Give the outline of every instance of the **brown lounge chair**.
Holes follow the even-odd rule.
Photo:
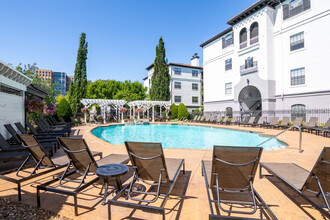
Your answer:
[[[16,172],[16,176],[10,175],[6,175],[13,172],[15,170],[9,170],[1,173],[0,178],[13,183],[17,184],[18,194],[18,200],[21,201],[21,183],[41,175],[49,173],[65,166],[69,161],[65,156],[52,159],[47,155],[49,155],[40,144],[35,137],[27,134],[19,134],[17,135],[23,143],[23,146],[27,149],[28,153],[26,158],[19,168],[18,168]],[[26,164],[31,157],[34,161],[36,163],[32,172],[28,171],[23,168],[32,167]],[[39,172],[39,169],[44,169],[44,171]]]
[[[317,123],[318,119],[317,117],[311,117],[309,121],[306,126],[301,126],[301,130],[304,131],[306,129],[308,132],[309,133],[312,131],[310,130],[317,127]]]
[[[111,205],[132,208],[154,213],[162,214],[165,220],[165,209],[164,207],[168,198],[179,175],[181,167],[183,170],[183,175],[185,172],[184,159],[165,158],[164,155],[161,143],[126,142],[125,144],[129,157],[134,169],[133,180],[128,184],[112,199],[108,201],[109,219],[111,219]],[[149,185],[157,187],[157,193],[152,192],[136,191],[132,189],[135,182],[141,181]],[[138,194],[143,194],[146,196],[150,195],[154,198],[150,200],[134,198],[131,193]],[[136,201],[139,203],[120,201],[117,200],[126,192],[129,199]],[[166,183],[170,183],[166,194],[160,194],[161,186]],[[158,199],[161,195],[163,199],[159,206],[151,206],[150,203],[155,203]],[[147,205],[142,205],[141,202],[149,203]]]
[[[260,117],[257,122],[257,123],[252,124],[251,126],[257,126],[261,127],[264,123],[265,119],[265,117]]]
[[[319,135],[320,135],[320,132],[323,132],[323,136],[326,136],[327,133],[330,133],[330,117],[323,127],[316,127],[311,129],[311,133],[313,133],[314,130],[316,134]]]
[[[260,163],[260,179],[265,175],[262,175],[262,168],[266,169],[270,174],[276,177],[299,194],[301,196],[315,208],[321,212],[325,217],[330,218],[330,208],[329,203],[326,197],[329,196],[330,188],[330,147],[324,147],[312,170],[309,171],[293,163]],[[315,202],[311,197],[306,194],[307,192],[315,194],[315,198],[321,196],[324,202],[325,208]]]
[[[289,121],[290,121],[289,117],[283,117],[283,118],[280,124],[278,125],[271,126],[274,128],[280,129],[281,128],[287,128],[288,126]]]
[[[275,126],[279,125],[278,122],[279,118],[277,117],[272,117],[272,118],[268,124],[263,124],[262,127],[271,128]]]
[[[248,215],[260,215],[257,213],[258,207],[262,213],[260,214],[272,219],[276,219],[276,217],[253,187],[253,183],[262,151],[262,147],[243,147],[221,146],[214,146],[212,161],[206,161],[202,160],[202,175],[204,176],[211,214],[209,215],[209,219],[213,219],[217,218],[224,219],[248,219],[250,218],[237,217],[233,216],[234,213]],[[213,203],[217,203],[217,211],[214,212],[213,207]],[[226,204],[230,207],[227,210],[222,204]],[[249,209],[245,211],[239,209]],[[247,201],[248,196],[251,200]],[[214,199],[210,199],[212,195]]]
[[[251,126],[254,124],[255,119],[256,118],[252,116],[252,117],[249,118],[247,122],[241,124],[241,125],[246,126],[252,125]]]
[[[60,145],[61,145],[67,156],[68,161],[67,166],[65,170],[62,175],[57,178],[37,186],[37,204],[39,208],[41,206],[40,195],[41,190],[58,193],[75,197],[74,198],[74,203],[75,215],[78,216],[77,194],[99,180],[99,177],[96,176],[87,182],[87,176],[94,175],[98,167],[104,165],[114,163],[127,163],[129,160],[127,155],[117,154],[111,154],[99,160],[95,161],[93,153],[90,150],[85,140],[80,138],[60,137],[58,140]],[[81,175],[74,179],[68,179],[66,178],[74,174]],[[59,183],[55,186],[49,186],[57,182]],[[68,184],[73,182],[73,185],[68,185]],[[73,166],[72,170],[69,169]]]
[[[222,121],[220,121],[221,124],[224,125],[222,124],[227,124],[228,122],[229,117],[227,116],[225,116]]]

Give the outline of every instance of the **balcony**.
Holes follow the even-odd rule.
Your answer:
[[[247,41],[240,43],[240,49],[242,49],[246,47],[247,47]]]
[[[253,65],[247,65],[249,66],[244,65],[240,66],[240,74],[243,75],[248,74],[253,72],[257,72],[258,70],[258,63],[259,62],[255,61],[251,64]]]
[[[257,36],[250,39],[250,45],[252,45],[259,42],[259,36]]]

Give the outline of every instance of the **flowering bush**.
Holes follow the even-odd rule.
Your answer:
[[[121,107],[120,110],[121,113],[124,113],[128,110],[124,107]]]
[[[46,115],[51,115],[55,114],[56,110],[56,105],[52,103],[48,104],[50,105],[44,105],[43,109],[43,113]]]
[[[81,107],[81,112],[84,113],[88,113],[88,108],[87,107],[83,107],[82,109]]]
[[[25,102],[25,106],[28,113],[39,113],[44,110],[45,103],[44,101],[38,98],[35,97],[30,99],[26,98]]]
[[[143,112],[143,108],[139,107],[141,108],[137,108],[136,111],[137,112]]]

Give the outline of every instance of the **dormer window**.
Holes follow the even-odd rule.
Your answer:
[[[258,34],[259,36],[258,24],[259,23],[255,22],[250,26],[250,45],[257,43],[259,41]]]
[[[240,39],[240,49],[242,49],[246,47],[247,47],[247,30],[248,29],[244,28],[240,31],[239,41]]]
[[[310,0],[292,0],[287,4],[283,5],[283,20],[285,20],[298,14],[302,12],[311,8],[311,5]]]
[[[233,33],[231,33],[227,35],[223,38],[222,39],[222,49],[223,49],[233,44]]]

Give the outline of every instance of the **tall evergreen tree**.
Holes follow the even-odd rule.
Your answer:
[[[150,96],[151,100],[163,101],[167,101],[170,100],[170,77],[168,69],[166,56],[165,51],[164,42],[162,38],[160,36],[159,43],[156,47],[156,56],[154,62],[154,71],[152,77],[152,82],[150,90]]]
[[[76,62],[74,78],[73,83],[71,82],[69,93],[69,99],[73,114],[76,115],[79,111],[82,106],[80,102],[81,99],[86,97],[87,91],[87,73],[86,68],[87,52],[88,44],[86,41],[86,34],[82,32],[80,39],[80,43],[77,56],[77,62]]]

